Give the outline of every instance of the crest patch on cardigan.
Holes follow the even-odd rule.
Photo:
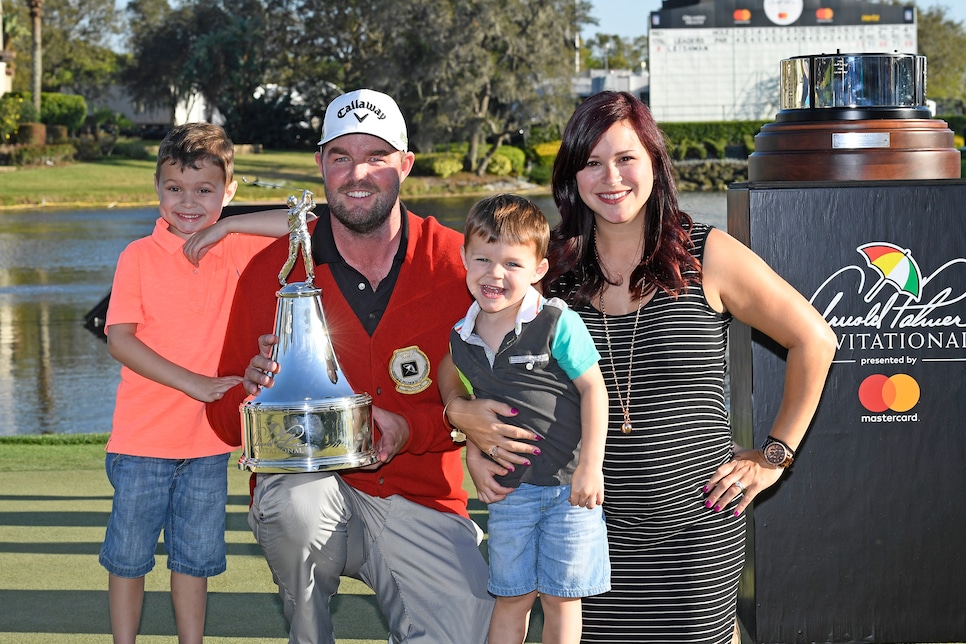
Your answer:
[[[433,383],[429,376],[430,370],[430,362],[427,355],[416,345],[394,350],[389,366],[390,375],[396,383],[396,391],[405,394],[416,394],[422,392]]]

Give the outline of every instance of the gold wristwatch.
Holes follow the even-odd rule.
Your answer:
[[[764,459],[768,464],[785,469],[791,465],[795,457],[795,451],[782,441],[771,436],[768,436],[762,445],[760,450]]]

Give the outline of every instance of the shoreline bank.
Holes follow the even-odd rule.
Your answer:
[[[550,195],[550,187],[532,183],[522,179],[499,177],[478,177],[464,173],[447,179],[428,177],[411,177],[401,185],[400,198],[404,201],[409,199],[484,196],[500,192],[511,192],[524,195]],[[43,198],[35,202],[11,204],[0,204],[0,212],[54,209],[112,209],[157,207],[157,200],[138,198],[127,200],[115,198],[109,201],[61,201]],[[283,203],[287,194],[297,191],[293,183],[293,187],[283,186],[272,188],[272,194],[253,198],[250,193],[243,196],[237,196],[231,203],[235,205],[254,205]],[[316,197],[316,202],[325,203],[324,193],[320,190]]]

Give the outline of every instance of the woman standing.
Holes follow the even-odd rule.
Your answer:
[[[551,270],[544,282],[544,292],[564,298],[582,316],[599,349],[610,400],[610,422],[604,466],[606,515],[612,572],[612,591],[584,600],[583,642],[730,642],[734,631],[737,587],[744,557],[744,510],[758,493],[777,482],[801,441],[816,408],[835,349],[835,336],[816,310],[749,249],[725,233],[696,222],[679,210],[670,159],[661,133],[645,105],[629,93],[602,92],[581,103],[567,125],[553,171],[553,193],[562,218],[551,243]],[[728,324],[733,317],[762,332],[787,349],[784,395],[770,434],[768,450],[742,448],[732,442],[723,389]],[[528,437],[528,433],[501,423],[494,413],[513,420],[511,410],[491,402],[457,402],[448,408],[448,418],[486,453],[495,448],[500,466],[518,467],[534,457],[531,447],[512,439]],[[511,492],[492,480],[503,469],[489,460],[468,460],[481,499],[488,502]]]

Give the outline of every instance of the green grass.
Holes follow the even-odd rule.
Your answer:
[[[97,445],[104,446],[109,436],[109,433],[99,433],[97,434],[53,434],[6,436],[0,436],[0,445],[8,444],[15,445],[19,444],[34,445]]]
[[[156,163],[152,160],[112,159],[88,163],[74,163],[51,167],[26,167],[0,174],[0,207],[20,207],[40,205],[54,205],[89,206],[123,204],[128,205],[152,205],[158,200],[152,183]],[[240,186],[235,200],[241,202],[272,201],[283,202],[288,194],[297,189],[308,189],[318,194],[323,194],[322,183],[311,152],[266,152],[259,154],[237,155],[235,162],[235,174]],[[243,177],[253,181],[282,184],[286,191],[253,186],[243,182]]]
[[[0,644],[111,643],[107,595],[107,575],[97,558],[111,504],[112,490],[104,471],[104,435],[91,435],[69,440],[55,440],[68,437],[25,437],[0,442],[0,490],[0,621]],[[229,497],[226,537],[228,545],[228,571],[210,579],[205,641],[235,644],[286,643],[287,627],[270,571],[247,526],[248,496],[248,474],[235,469],[234,460],[228,469]],[[339,644],[385,644],[387,630],[370,589],[354,579],[344,578],[333,604],[333,617],[340,635]],[[159,544],[156,567],[146,578],[146,593],[139,642],[157,644],[176,641],[165,552]]]
[[[96,559],[111,506],[112,490],[104,472],[104,448],[108,434],[0,436],[0,607],[0,644],[107,644],[111,641],[107,601],[107,575]],[[287,630],[275,584],[263,556],[247,526],[248,474],[237,469],[238,452],[229,458],[229,498],[227,523],[228,571],[210,579],[205,642],[230,644],[285,643]],[[340,644],[385,644],[387,629],[370,588],[356,580],[344,576],[331,608]],[[139,642],[154,644],[175,641],[164,550],[159,544],[156,569],[146,577],[146,593]],[[468,473],[465,486],[470,494],[470,513],[485,530],[487,508],[478,501]],[[542,610],[536,605],[527,642],[540,642]]]
[[[155,205],[157,200],[153,182],[156,161],[112,158],[95,162],[79,162],[50,167],[24,167],[0,172],[0,208],[21,208],[38,206],[107,207],[118,205]],[[323,184],[312,151],[265,151],[260,153],[238,154],[235,158],[235,178],[240,184],[234,203],[270,202],[283,203],[288,196],[302,189],[312,190],[319,198],[324,195]],[[409,176],[400,189],[404,197],[483,193],[484,186],[500,179],[496,177],[481,177],[468,173],[460,173],[446,179]],[[256,181],[262,184],[278,184],[280,189],[251,185]]]
[[[47,435],[13,436],[0,436],[0,472],[104,470],[104,448],[108,440],[109,434],[52,434]]]
[[[104,448],[108,434],[0,436],[0,607],[0,644],[110,644],[107,600],[107,575],[96,559],[110,510],[112,490],[104,472]],[[229,458],[229,499],[226,538],[228,545],[228,571],[209,580],[208,612],[205,641],[229,644],[286,643],[287,627],[270,571],[247,526],[248,474],[237,469],[238,452]],[[331,608],[340,644],[385,644],[388,630],[370,589],[355,579],[343,578]],[[156,644],[175,641],[164,550],[159,545],[156,569],[146,577],[146,594],[139,643]],[[471,512],[485,527],[485,506],[475,500],[475,491],[470,482]],[[539,641],[541,621],[533,626],[529,642]]]

